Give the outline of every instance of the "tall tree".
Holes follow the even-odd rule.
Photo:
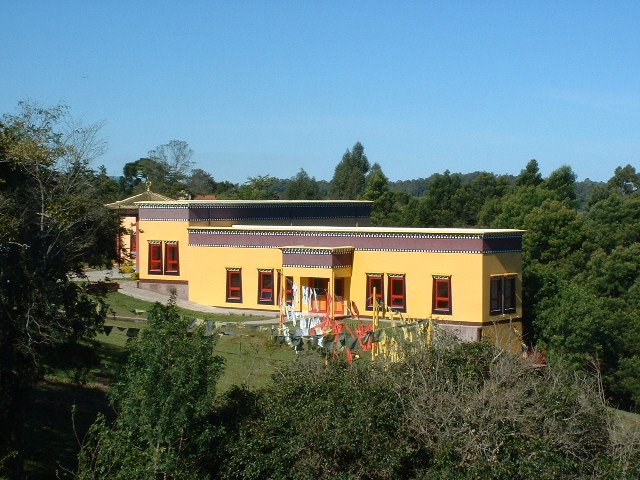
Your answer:
[[[457,173],[451,174],[448,170],[441,174],[436,174],[432,176],[429,184],[429,188],[425,197],[411,201],[403,213],[403,223],[406,225],[420,227],[449,227],[458,226],[460,216],[459,207],[459,203],[455,201],[462,186],[461,175]]]
[[[374,202],[371,217],[373,225],[385,225],[390,223],[394,223],[393,215],[396,204],[396,195],[389,188],[389,180],[383,172],[381,167],[376,161],[372,166],[366,178],[366,186],[363,198]]]
[[[182,140],[171,140],[169,143],[160,145],[148,152],[148,157],[164,166],[167,172],[167,183],[173,188],[180,188],[181,184],[185,181],[193,166],[191,159],[193,155],[193,151],[189,146],[187,142]]]
[[[249,177],[247,181],[239,189],[237,197],[245,200],[274,199],[278,199],[278,195],[275,190],[275,187],[278,179],[269,175],[265,175],[263,176],[259,175],[254,177]]]
[[[25,399],[30,388],[43,374],[43,360],[61,347],[77,345],[80,341],[94,336],[104,317],[96,308],[96,303],[83,286],[70,280],[72,274],[81,275],[86,264],[96,265],[107,264],[116,254],[113,240],[118,228],[117,219],[109,215],[101,204],[94,173],[88,164],[101,140],[92,137],[99,131],[93,127],[83,128],[71,120],[65,107],[44,108],[24,102],[18,115],[5,115],[0,126],[0,202],[3,220],[0,224],[0,460],[8,454],[11,459],[3,472],[0,464],[0,476],[5,473],[14,478],[21,477],[21,433],[24,420]],[[65,128],[73,124],[72,132]]]
[[[336,167],[331,184],[331,197],[335,199],[357,199],[361,197],[365,190],[366,180],[366,175],[369,170],[370,166],[362,144],[358,141],[351,150],[347,150],[339,163]]]
[[[128,195],[144,191],[147,187],[149,181],[154,191],[170,196],[181,188],[172,187],[169,183],[169,176],[168,169],[166,165],[154,159],[144,157],[135,161],[126,163],[123,168],[123,174],[120,180],[120,186],[123,194]]]
[[[531,159],[517,177],[516,180],[516,186],[536,186],[542,183],[543,179],[539,171],[539,168],[537,160]]]
[[[573,171],[570,166],[566,165],[565,164],[552,172],[543,184],[547,189],[556,192],[560,200],[568,199],[573,202],[576,198],[576,175]]]
[[[635,167],[628,164],[624,167],[619,166],[615,169],[614,176],[607,182],[607,186],[612,189],[614,189],[619,193],[623,195],[629,195],[638,191],[640,187],[640,174],[637,173]]]
[[[216,189],[217,185],[212,175],[202,169],[196,168],[191,173],[186,180],[186,189],[191,193],[195,195],[205,195],[214,193]]]
[[[321,198],[317,181],[314,177],[310,177],[304,169],[301,169],[295,176],[291,178],[287,186],[286,195],[286,199],[292,200],[297,199],[317,200]]]

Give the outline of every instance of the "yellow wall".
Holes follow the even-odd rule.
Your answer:
[[[515,319],[504,323],[498,323],[484,326],[482,330],[482,339],[496,345],[497,346],[516,353],[522,352],[522,323],[520,319],[514,318]]]
[[[510,318],[522,317],[522,262],[521,253],[503,253],[499,254],[486,254],[482,256],[483,260],[483,273],[482,277],[483,283],[483,290],[487,293],[483,296],[482,303],[482,318],[484,322],[493,322]],[[499,315],[490,316],[490,297],[489,292],[491,275],[505,274],[506,273],[517,273],[516,284],[516,312],[511,314]]]
[[[190,300],[207,305],[223,306],[239,308],[277,310],[279,306],[258,304],[258,269],[274,269],[274,286],[277,289],[277,277],[275,270],[282,268],[282,252],[278,249],[215,247],[191,247],[190,261],[198,267],[193,269],[189,279]],[[242,268],[242,303],[226,302],[226,268]]]
[[[154,280],[190,280],[194,273],[198,271],[198,264],[193,261],[192,256],[194,248],[188,248],[188,222],[176,221],[147,221],[141,220],[139,223],[139,272],[141,280],[147,279]],[[148,270],[148,240],[159,241],[177,241],[179,253],[179,275],[149,275]],[[163,246],[163,261],[164,259],[164,244]]]
[[[300,285],[303,278],[310,277],[326,278],[351,277],[345,284],[345,298],[355,302],[361,314],[367,315],[366,307],[367,273],[384,273],[385,303],[388,298],[388,274],[405,274],[407,317],[426,318],[432,314],[432,275],[451,276],[452,315],[433,315],[436,320],[451,322],[492,324],[497,321],[521,317],[521,253],[486,254],[405,252],[354,251],[353,268],[332,269],[298,268],[282,267],[282,251],[278,248],[188,247],[188,221],[140,221],[139,249],[140,253],[140,279],[145,280],[188,280],[190,300],[206,305],[253,309],[278,310],[278,305],[258,304],[258,269],[274,269],[274,289],[277,289],[277,270],[281,270],[284,276],[294,276],[294,282]],[[517,273],[516,289],[517,307],[515,314],[504,316],[489,316],[489,291],[491,274]],[[148,240],[167,241],[177,241],[179,245],[180,275],[148,275]],[[242,303],[226,302],[226,268],[242,268]],[[295,305],[300,309],[299,297]],[[275,297],[280,295],[276,290]]]
[[[406,283],[407,316],[425,318],[431,316],[432,302],[432,275],[451,275],[452,301],[452,315],[433,315],[435,319],[459,322],[482,322],[482,304],[488,301],[488,284],[483,277],[483,256],[478,254],[402,252],[381,252],[355,251],[350,280],[345,283],[345,296],[355,302],[361,314],[366,315],[366,285],[367,273],[384,273],[385,300],[388,296],[388,274],[404,274]],[[277,306],[262,305],[257,302],[258,282],[258,269],[281,269],[284,276],[292,276],[296,284],[300,285],[306,277],[329,278],[348,277],[350,269],[298,268],[281,267],[282,255],[281,249],[216,247],[190,247],[190,262],[198,267],[190,270],[189,281],[190,300],[208,305],[277,310]],[[226,302],[226,268],[242,268],[243,304]],[[300,309],[299,297],[295,304]]]
[[[482,301],[482,293],[480,289],[482,272],[482,255],[476,254],[446,253],[401,252],[355,251],[354,256],[354,263],[351,287],[352,297],[362,314],[365,309],[367,273],[384,273],[385,303],[388,297],[388,274],[406,274],[406,294],[407,316],[418,318],[428,318],[432,312],[432,275],[440,275],[451,276],[452,315],[433,315],[434,319],[453,321],[481,321],[478,308]]]

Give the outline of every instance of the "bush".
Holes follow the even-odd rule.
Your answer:
[[[460,343],[448,339],[435,348],[408,352],[404,361],[393,364],[359,362],[352,365],[340,362],[327,365],[313,355],[305,356],[278,374],[271,386],[255,394],[246,413],[237,412],[238,425],[229,431],[223,447],[228,459],[215,474],[228,479],[280,478],[285,479],[486,479],[633,478],[640,464],[637,448],[629,447],[611,414],[602,401],[597,384],[558,365],[538,370],[519,358],[497,350],[487,343]]]
[[[122,379],[109,392],[110,400],[119,415],[113,425],[108,425],[104,418],[99,418],[89,433],[89,440],[82,448],[79,460],[79,478],[151,479],[160,478],[171,479],[208,478],[201,468],[215,436],[216,427],[208,420],[213,411],[217,380],[222,372],[223,360],[214,354],[214,337],[204,337],[202,328],[192,333],[188,331],[189,321],[180,317],[173,301],[167,306],[156,303],[149,315],[149,325],[138,338],[130,342],[128,363]]]

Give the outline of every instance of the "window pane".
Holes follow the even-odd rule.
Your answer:
[[[162,261],[162,245],[158,243],[149,244],[149,272],[156,274],[163,274]]]
[[[503,284],[502,282],[502,278],[492,278],[490,286],[490,307],[491,313],[502,313],[502,288]]]
[[[227,301],[236,302],[242,302],[241,271],[233,271],[229,270],[227,273]]]
[[[516,306],[515,285],[516,277],[512,277],[504,279],[504,308],[505,312],[511,312],[515,311]]]
[[[452,307],[451,300],[451,277],[440,277],[438,278],[433,278],[433,302],[432,309],[434,313],[447,314],[451,314]]]
[[[265,304],[273,304],[274,295],[273,288],[274,284],[273,271],[258,271],[258,302]]]
[[[392,278],[391,281],[391,293],[394,295],[403,295],[404,288],[403,283],[403,279],[399,278]]]
[[[165,269],[165,273],[178,273],[179,268],[178,255],[178,244],[172,243],[165,243],[165,252],[166,260]]]
[[[383,277],[382,275],[374,274],[367,274],[367,289],[366,308],[370,311],[373,307],[373,292],[375,288],[376,293],[376,297],[380,303],[384,303]]]
[[[448,281],[444,280],[438,280],[437,283],[437,297],[442,298],[446,298],[448,301],[449,293],[449,286]]]

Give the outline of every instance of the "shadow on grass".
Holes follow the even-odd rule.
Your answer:
[[[29,479],[50,479],[70,477],[69,472],[75,472],[77,465],[77,455],[88,429],[95,419],[98,413],[104,413],[109,419],[114,419],[114,412],[109,406],[106,393],[109,385],[117,379],[126,359],[126,351],[120,346],[97,342],[100,364],[89,370],[86,376],[87,383],[83,385],[71,382],[72,374],[64,370],[56,370],[56,375],[51,375],[32,389],[27,407],[27,420],[25,428],[25,468]]]

